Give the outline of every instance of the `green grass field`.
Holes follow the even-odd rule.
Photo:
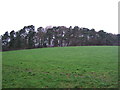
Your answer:
[[[78,47],[65,47],[45,48],[36,49],[22,50],[10,51],[4,52],[2,53],[3,61],[3,80],[2,84],[3,88],[116,88],[118,84],[118,47],[116,46],[82,46]]]

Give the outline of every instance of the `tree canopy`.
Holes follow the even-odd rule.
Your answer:
[[[73,46],[88,46],[109,45],[111,46],[120,45],[120,34],[115,34],[104,32],[104,30],[96,31],[94,30],[96,29],[81,28],[77,26],[73,27],[72,26],[68,27],[62,26],[55,26],[46,28],[40,27],[35,30],[35,26],[31,25],[27,26],[24,26],[23,29],[19,30],[16,33],[13,29],[10,33],[6,32],[4,33],[6,34],[1,35],[2,39],[2,49],[3,51],[8,50],[25,49],[35,48],[50,47],[56,47]]]

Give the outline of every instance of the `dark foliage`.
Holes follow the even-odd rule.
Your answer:
[[[6,32],[2,36],[2,47],[3,51],[13,50],[26,49],[36,48],[49,47],[56,47],[73,46],[88,46],[109,45],[111,46],[120,45],[120,34],[115,34],[104,32],[103,30],[97,31],[94,30],[96,29],[81,28],[77,26],[76,25],[73,29],[71,26],[68,28],[64,26],[56,26],[49,28],[45,28],[41,27],[37,28],[37,31],[35,31],[35,26],[31,25],[27,26],[26,26],[22,29],[16,32],[13,29],[10,33]]]

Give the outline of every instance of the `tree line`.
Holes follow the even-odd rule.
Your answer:
[[[96,29],[81,28],[77,26],[72,27],[72,26],[69,27],[61,26],[45,27],[47,28],[40,27],[35,30],[35,26],[31,25],[27,26],[24,26],[23,29],[20,30],[15,32],[13,29],[9,34],[8,31],[3,34],[0,39],[2,40],[2,50],[4,51],[9,50],[26,49],[38,48],[49,47],[56,47],[73,46],[97,46],[106,45],[115,46],[120,45],[120,34],[115,34],[104,32],[104,30],[96,31],[94,30]]]

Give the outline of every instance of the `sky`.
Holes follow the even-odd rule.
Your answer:
[[[21,29],[25,26],[32,25],[34,25],[36,29],[41,26],[43,27],[50,26],[68,26],[66,27],[73,26],[73,27],[76,26],[83,27],[91,29],[94,28],[96,31],[103,30],[106,32],[116,34],[118,33],[118,1],[120,0],[1,0],[0,3],[0,35],[1,35],[7,31],[9,32],[13,30],[17,31]]]

